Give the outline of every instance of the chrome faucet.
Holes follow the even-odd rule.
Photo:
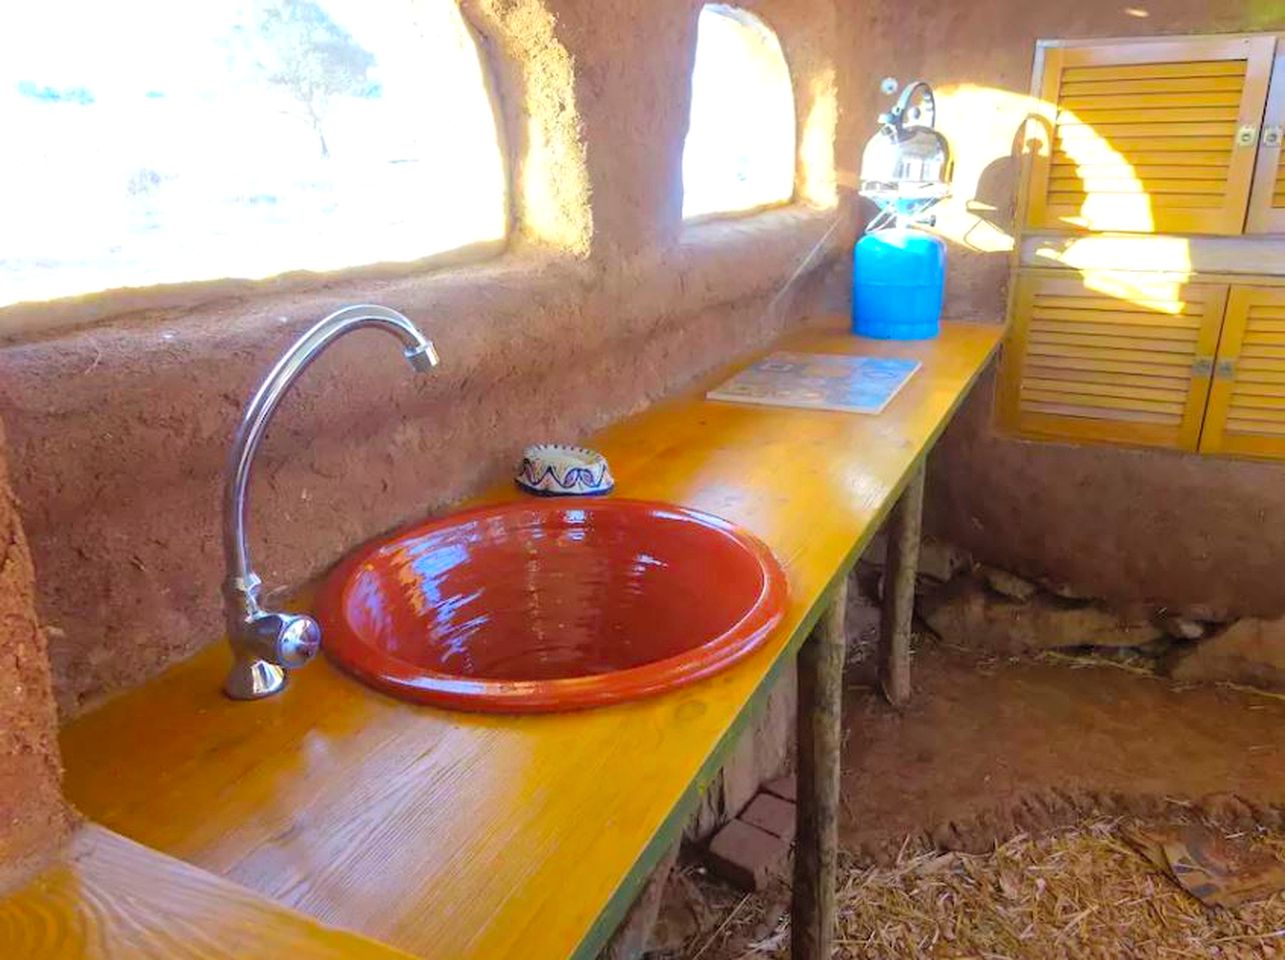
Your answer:
[[[398,337],[404,348],[404,355],[416,371],[427,372],[440,362],[434,346],[404,315],[382,306],[356,305],[334,312],[307,331],[281,357],[252,396],[236,430],[225,477],[223,540],[227,573],[224,592],[228,635],[235,659],[223,688],[228,697],[239,700],[257,699],[276,693],[284,687],[288,670],[301,667],[315,656],[321,643],[321,627],[308,615],[266,611],[259,604],[262,583],[250,564],[246,533],[248,483],[258,445],[282,397],[313,360],[338,338],[360,327],[375,327]]]

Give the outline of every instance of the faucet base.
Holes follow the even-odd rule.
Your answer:
[[[287,681],[287,673],[283,668],[263,660],[242,656],[238,656],[228,674],[223,687],[225,695],[234,700],[254,700],[273,695],[283,689]]]

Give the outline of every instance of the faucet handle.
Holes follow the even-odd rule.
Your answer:
[[[224,686],[225,694],[234,699],[257,699],[275,693],[285,685],[288,670],[302,667],[316,655],[321,645],[321,628],[314,619],[307,615],[271,612],[263,612],[245,621],[232,639],[236,654],[235,660]]]
[[[246,653],[287,669],[295,669],[303,666],[313,658],[321,647],[321,628],[312,617],[302,614],[264,612],[255,616],[245,623],[239,644]]]

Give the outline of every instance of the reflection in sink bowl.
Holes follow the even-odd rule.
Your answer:
[[[327,655],[341,667],[376,688],[403,699],[459,709],[505,712],[553,711],[582,708],[650,695],[709,676],[746,656],[766,640],[783,615],[786,592],[785,574],[764,544],[720,518],[670,505],[618,499],[558,499],[481,507],[398,532],[367,546],[339,565],[319,594],[318,609]]]

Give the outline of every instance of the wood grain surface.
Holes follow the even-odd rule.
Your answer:
[[[270,902],[244,888],[142,846],[95,825],[87,825],[78,832],[55,863],[24,887],[0,900],[0,955],[9,960],[208,960],[215,958],[288,958],[302,960],[404,960],[408,955],[353,934],[325,927],[314,920]]]
[[[109,827],[320,919],[429,958],[593,957],[666,847],[780,668],[795,650],[998,344],[999,325],[946,324],[939,339],[915,343],[867,341],[843,332],[837,317],[827,329],[796,333],[773,348],[916,358],[924,365],[880,417],[708,402],[702,392],[732,372],[729,366],[686,395],[662,402],[590,439],[610,460],[620,496],[675,502],[722,516],[760,536],[788,571],[791,594],[785,621],[761,651],[719,676],[665,696],[577,713],[512,717],[471,715],[409,705],[373,693],[320,659],[294,675],[284,694],[256,703],[230,703],[219,693],[228,653],[221,643],[69,725],[62,736],[68,797],[87,815]],[[481,500],[509,499],[518,495],[505,483]]]

